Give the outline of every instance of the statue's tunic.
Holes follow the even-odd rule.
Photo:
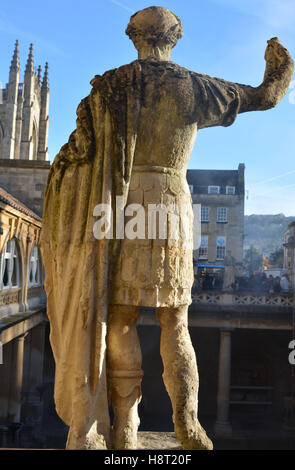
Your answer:
[[[112,283],[111,303],[115,304],[160,307],[176,307],[191,303],[191,289],[194,279],[192,250],[193,246],[193,214],[191,197],[186,178],[186,169],[198,129],[215,125],[230,125],[235,119],[239,106],[239,96],[234,84],[191,72],[170,62],[165,63],[142,61],[142,84],[143,102],[140,115],[134,161],[130,183],[127,204],[138,204],[144,207],[145,216],[141,223],[145,224],[144,238],[129,239],[127,235],[122,241]],[[149,211],[150,205],[164,205],[163,215],[167,214],[167,224],[166,233],[160,235],[158,224],[154,233],[150,228],[155,220]],[[175,217],[179,216],[179,232],[175,235]]]
[[[145,226],[145,238],[139,239],[130,239],[126,238],[122,241],[118,266],[115,277],[112,302],[123,305],[136,305],[157,307],[162,306],[174,307],[191,303],[191,287],[193,282],[192,243],[193,215],[191,198],[186,179],[185,171],[178,171],[173,168],[137,165],[133,169],[130,184],[127,204],[139,204],[143,206],[145,211],[145,216],[142,222]],[[158,219],[158,223],[162,220],[162,239],[158,224],[155,221],[157,216],[149,207],[164,204]],[[178,216],[177,207],[180,207],[181,221]],[[185,229],[182,234],[181,222]]]

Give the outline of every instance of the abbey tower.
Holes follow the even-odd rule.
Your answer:
[[[2,91],[2,98],[0,102],[0,185],[19,199],[38,214],[42,214],[43,199],[45,186],[50,164],[48,160],[49,96],[48,63],[45,64],[43,75],[41,65],[36,70],[34,66],[33,47],[31,43],[22,83],[20,79],[19,46],[18,41],[16,42],[9,73],[9,80],[6,86]]]

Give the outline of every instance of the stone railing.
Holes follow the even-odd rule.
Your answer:
[[[295,307],[294,294],[269,294],[267,293],[263,294],[231,292],[213,291],[200,291],[192,293],[192,300],[194,304],[233,305],[258,305],[267,306],[290,307]]]
[[[7,305],[17,303],[19,302],[19,298],[21,289],[19,288],[15,288],[15,289],[4,291],[6,290],[4,290],[0,292],[0,308]]]

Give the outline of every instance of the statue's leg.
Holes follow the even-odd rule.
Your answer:
[[[114,305],[109,306],[107,343],[109,391],[114,414],[113,433],[113,447],[116,449],[137,449],[137,432],[139,424],[138,409],[138,404],[141,398],[141,382],[143,374],[141,368],[142,358],[140,346],[136,328],[136,324],[139,312],[139,307]]]
[[[198,420],[198,374],[196,357],[189,333],[187,316],[188,306],[185,305],[178,308],[157,308],[157,314],[161,329],[161,340],[160,349],[164,367],[163,379],[172,404],[174,428],[177,438],[185,450],[211,450],[213,447],[212,443],[201,426]]]

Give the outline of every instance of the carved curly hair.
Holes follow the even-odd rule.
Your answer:
[[[179,39],[183,36],[182,21],[172,12],[162,7],[153,6],[139,11],[132,16],[125,32],[133,42],[135,44],[143,41],[154,46],[159,43],[168,44],[174,47]],[[140,20],[139,14],[143,19],[145,13],[149,13],[150,19],[154,17],[156,23],[152,24],[149,20],[145,25],[145,22],[137,21],[137,19]]]

